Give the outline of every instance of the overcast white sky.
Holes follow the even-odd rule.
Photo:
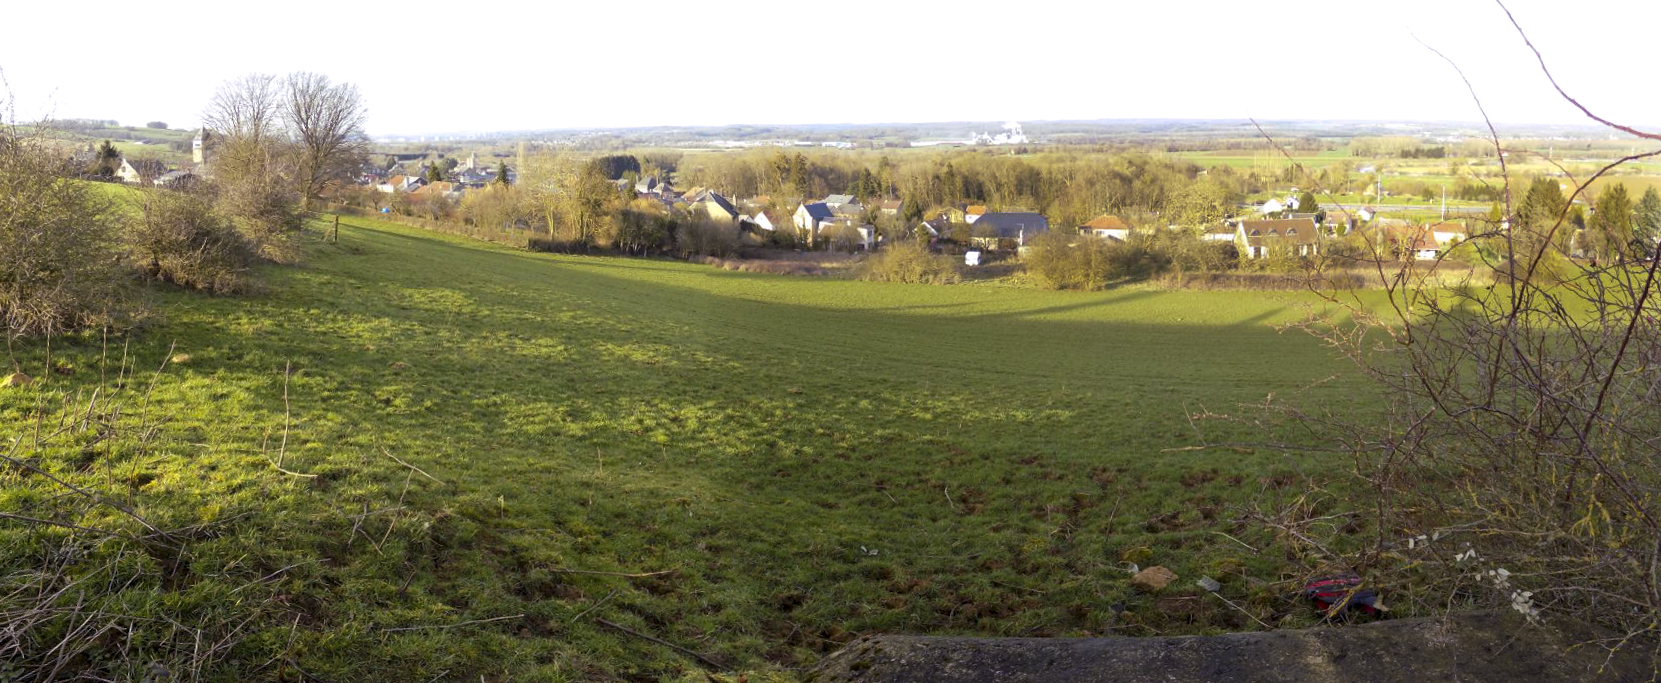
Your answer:
[[[124,2],[12,2],[0,10],[0,65],[12,91],[19,121],[52,116],[116,119],[129,126],[160,119],[176,128],[193,127],[216,86],[248,72],[316,71],[358,85],[369,103],[371,134],[579,127],[671,125],[1173,118],[1479,120],[1464,86],[1449,67],[1413,40],[1413,34],[1458,61],[1498,122],[1565,123],[1585,120],[1555,96],[1497,4],[1483,0],[1261,0],[1253,2],[1042,0],[955,3],[861,0],[827,3],[708,0],[701,2],[384,2],[291,0],[278,3]],[[1612,119],[1642,123],[1661,122],[1661,43],[1651,37],[1661,22],[1661,2],[1651,0],[1512,1],[1508,3],[1569,92]]]

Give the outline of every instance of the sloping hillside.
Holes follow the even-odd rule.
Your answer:
[[[1131,589],[1124,559],[1225,579],[1224,594],[1274,623],[1306,619],[1277,585],[1282,559],[1250,552],[1217,531],[1263,548],[1231,507],[1273,493],[1309,465],[1266,450],[1183,450],[1197,442],[1185,411],[1279,398],[1344,409],[1367,404],[1354,382],[1323,381],[1344,368],[1307,336],[1270,327],[1300,316],[1296,298],[1266,294],[1121,290],[1085,295],[975,286],[929,287],[747,274],[667,261],[537,255],[466,242],[379,222],[348,218],[338,245],[316,244],[305,266],[264,271],[265,292],[240,299],[157,291],[158,321],[123,338],[54,339],[50,352],[38,343],[13,350],[20,367],[46,381],[0,391],[0,430],[9,441],[76,412],[95,393],[127,403],[113,440],[48,448],[40,468],[123,500],[160,530],[192,529],[184,552],[133,555],[132,582],[109,608],[217,627],[240,642],[217,669],[226,680],[479,680],[660,679],[711,666],[758,669],[802,667],[864,632],[1033,636],[1198,632],[1251,627],[1248,618],[1215,602],[1149,597]],[[46,510],[59,490],[41,477],[11,472],[0,490],[0,510]],[[39,565],[32,527],[0,523],[0,564],[17,572]],[[144,536],[132,517],[104,507],[75,524]],[[134,374],[118,381],[124,356]]]

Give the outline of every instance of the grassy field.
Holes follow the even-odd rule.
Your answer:
[[[1226,166],[1239,169],[1282,169],[1292,164],[1281,152],[1272,150],[1245,152],[1224,150],[1220,151],[1184,152],[1169,153],[1163,156],[1171,159],[1189,161],[1206,168],[1217,166]],[[1291,157],[1308,168],[1317,168],[1331,164],[1355,164],[1364,161],[1353,156],[1345,149],[1313,153],[1293,151]]]
[[[653,680],[691,675],[703,666],[686,654],[610,626],[648,634],[736,669],[786,671],[803,666],[864,632],[1036,636],[1196,633],[1258,626],[1192,585],[1203,574],[1223,582],[1223,594],[1271,624],[1307,624],[1309,611],[1288,594],[1297,578],[1267,532],[1239,523],[1240,506],[1276,494],[1304,474],[1336,476],[1332,465],[1254,448],[1201,449],[1187,412],[1276,399],[1355,413],[1372,403],[1314,339],[1273,325],[1299,318],[1308,299],[1294,295],[1125,289],[1083,295],[997,287],[933,287],[758,275],[665,261],[535,255],[363,219],[345,220],[339,245],[315,244],[305,266],[264,270],[265,293],[238,299],[156,290],[150,324],[109,346],[91,337],[55,339],[50,374],[41,343],[13,349],[21,368],[48,381],[0,392],[0,438],[23,437],[43,405],[85,399],[122,354],[159,373],[145,414],[164,417],[150,442],[89,451],[71,448],[42,455],[42,466],[83,485],[116,492],[163,529],[218,524],[193,547],[185,578],[130,586],[119,604],[174,614],[251,610],[255,632],[225,665],[221,680],[277,680],[301,671],[319,680]],[[0,508],[25,513],[48,505],[58,491],[40,479],[5,473]],[[1134,591],[1122,562],[1169,566],[1180,580],[1157,597]],[[37,563],[25,527],[0,524],[0,569]],[[78,522],[105,529],[133,523],[110,511]],[[1241,429],[1201,422],[1218,439],[1256,439]],[[148,370],[114,395],[130,396],[151,381]]]

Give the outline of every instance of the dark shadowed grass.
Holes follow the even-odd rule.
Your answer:
[[[1237,507],[1328,466],[1262,449],[1200,450],[1186,412],[1278,398],[1338,409],[1366,407],[1358,382],[1330,378],[1346,368],[1305,335],[1271,327],[1301,317],[1306,295],[1125,289],[1088,294],[982,287],[932,287],[767,275],[668,261],[531,254],[348,217],[338,245],[315,244],[304,266],[263,270],[267,294],[239,299],[161,292],[165,321],[133,335],[128,353],[150,368],[172,352],[190,354],[159,381],[150,410],[169,416],[153,449],[111,456],[144,511],[180,526],[246,514],[233,533],[209,540],[195,581],[211,587],[224,567],[258,565],[255,576],[296,564],[272,580],[286,608],[245,645],[225,676],[276,680],[288,664],[322,680],[471,680],[511,672],[513,680],[662,679],[698,670],[693,658],[597,622],[601,618],[741,669],[797,668],[863,632],[1041,635],[1191,633],[1256,626],[1190,584],[1205,573],[1225,583],[1224,593],[1267,619],[1297,621],[1303,613],[1277,586],[1286,558],[1249,551],[1269,546],[1267,534],[1236,523]],[[55,342],[53,357],[78,369],[26,390],[0,390],[0,418],[20,425],[43,395],[94,387],[101,344],[85,338]],[[1131,589],[1125,559],[1170,567],[1182,577],[1168,595],[1150,598]],[[284,368],[291,412],[283,467],[308,479],[272,469],[284,431]],[[24,367],[44,361],[44,348],[21,348]]]

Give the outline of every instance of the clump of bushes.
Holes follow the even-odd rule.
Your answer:
[[[66,329],[97,324],[121,315],[122,271],[116,233],[117,224],[111,203],[92,185],[73,180],[75,173],[33,140],[0,131],[0,320],[7,335],[50,335]]]
[[[149,277],[185,287],[219,293],[235,292],[245,290],[249,283],[248,272],[255,258],[255,246],[239,232],[230,220],[216,211],[202,194],[153,190],[146,193],[141,214],[126,232],[125,240],[140,270]]]
[[[679,254],[684,257],[707,256],[726,258],[735,255],[739,242],[736,228],[696,216],[681,224],[675,234],[675,246]]]
[[[132,309],[128,290],[136,275],[201,290],[229,293],[248,289],[250,268],[256,259],[297,262],[301,251],[298,239],[304,224],[299,193],[277,174],[230,174],[220,182],[179,190],[145,189],[136,211],[126,211],[100,186],[83,181],[40,128],[33,135],[20,135],[16,129],[0,127],[0,330],[10,336],[47,336],[128,318]]]
[[[214,199],[215,208],[228,218],[249,242],[260,257],[278,263],[294,263],[299,260],[300,252],[298,237],[303,225],[303,215],[298,193],[280,183],[263,180],[248,179],[243,181],[219,186]]]
[[[907,240],[892,244],[862,263],[858,269],[858,276],[861,280],[921,284],[956,284],[963,278],[952,258],[931,253],[926,244],[913,240]]]
[[[1022,258],[1028,272],[1039,285],[1052,289],[1095,290],[1114,282],[1129,280],[1146,280],[1169,274],[1202,273],[1230,270],[1240,262],[1235,244],[1204,240],[1197,234],[1179,230],[1162,230],[1150,233],[1133,233],[1124,241],[1055,233],[1040,235]]]
[[[1048,233],[1038,238],[1023,259],[1029,272],[1040,285],[1050,289],[1097,290],[1112,282],[1128,279],[1144,279],[1161,273],[1171,265],[1170,255],[1149,237],[1135,235],[1123,242],[1057,233]]]

